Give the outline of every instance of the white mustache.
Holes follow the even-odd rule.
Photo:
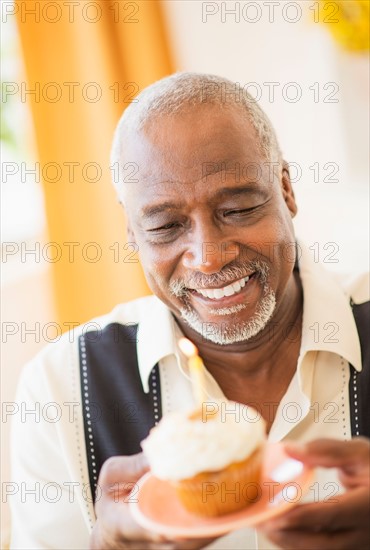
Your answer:
[[[242,265],[234,266],[229,266],[217,273],[206,275],[202,273],[198,273],[186,280],[178,279],[171,282],[169,286],[170,292],[175,296],[180,298],[188,295],[188,288],[207,288],[227,286],[227,285],[248,275],[256,272],[262,283],[266,282],[269,269],[268,263],[257,260],[255,261],[246,263]]]

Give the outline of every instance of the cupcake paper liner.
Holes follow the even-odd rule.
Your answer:
[[[261,495],[261,489],[259,482],[261,477],[262,459],[263,448],[261,447],[243,461],[233,463],[222,470],[203,472],[191,478],[170,483],[176,488],[177,494],[185,508],[190,512],[200,516],[214,517],[234,512],[258,501]]]

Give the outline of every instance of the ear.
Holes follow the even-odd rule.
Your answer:
[[[281,179],[281,187],[284,200],[290,212],[292,218],[296,216],[298,208],[296,204],[295,197],[290,178],[289,167],[288,163],[285,161],[283,161]]]

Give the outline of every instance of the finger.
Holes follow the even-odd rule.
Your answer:
[[[122,550],[143,550],[145,547],[145,550],[176,550],[176,546],[173,542],[165,543],[155,542],[151,542],[147,540],[138,540],[134,541],[123,541]]]
[[[105,461],[100,472],[98,484],[102,490],[108,489],[113,485],[121,482],[134,483],[139,479],[150,469],[145,456],[143,453],[130,456],[120,456],[112,457]]]
[[[102,540],[104,540],[104,545],[100,545],[105,548],[115,548],[114,541],[120,541],[124,546],[134,542],[143,541],[158,543],[171,543],[174,541],[167,537],[147,530],[141,527],[134,519],[127,504],[116,503],[112,500],[107,499],[104,505],[97,508],[97,522]],[[143,545],[139,548],[144,548],[147,546]]]
[[[335,501],[327,501],[315,503],[304,504],[296,507],[287,512],[283,515],[266,522],[260,526],[261,529],[270,531],[277,530],[292,530],[311,531],[318,526],[321,531],[333,532],[345,529],[362,528],[368,529],[369,505],[369,492],[367,488],[354,490],[337,497]]]
[[[121,548],[127,550],[143,550],[145,547],[145,550],[198,550],[207,546],[211,542],[216,539],[187,540],[183,542],[178,542],[178,540],[173,540],[165,542],[149,541],[145,539],[140,540],[132,541],[122,541],[122,545]]]
[[[320,439],[301,445],[289,442],[284,445],[287,454],[311,466],[334,467],[340,468],[353,475],[359,472],[363,473],[365,471],[369,477],[370,451],[370,439],[359,437],[350,441],[344,441],[332,439]]]
[[[219,537],[213,537],[211,538],[193,539],[177,538],[173,539],[174,544],[175,542],[177,550],[198,550],[202,548],[206,548]]]
[[[309,549],[313,550],[355,550],[365,550],[366,546],[366,541],[362,546],[358,538],[354,532],[341,532],[335,535],[331,534],[327,534],[308,532],[303,533],[299,530],[295,531],[276,531],[264,531],[265,536],[280,548],[287,550],[305,550]]]

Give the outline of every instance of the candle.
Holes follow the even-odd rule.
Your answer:
[[[188,359],[188,364],[191,381],[192,384],[193,394],[197,404],[202,407],[203,402],[207,401],[207,397],[205,391],[205,386],[204,365],[202,359],[199,357],[197,348],[191,341],[185,338],[181,338],[179,341],[179,346],[181,350]]]

